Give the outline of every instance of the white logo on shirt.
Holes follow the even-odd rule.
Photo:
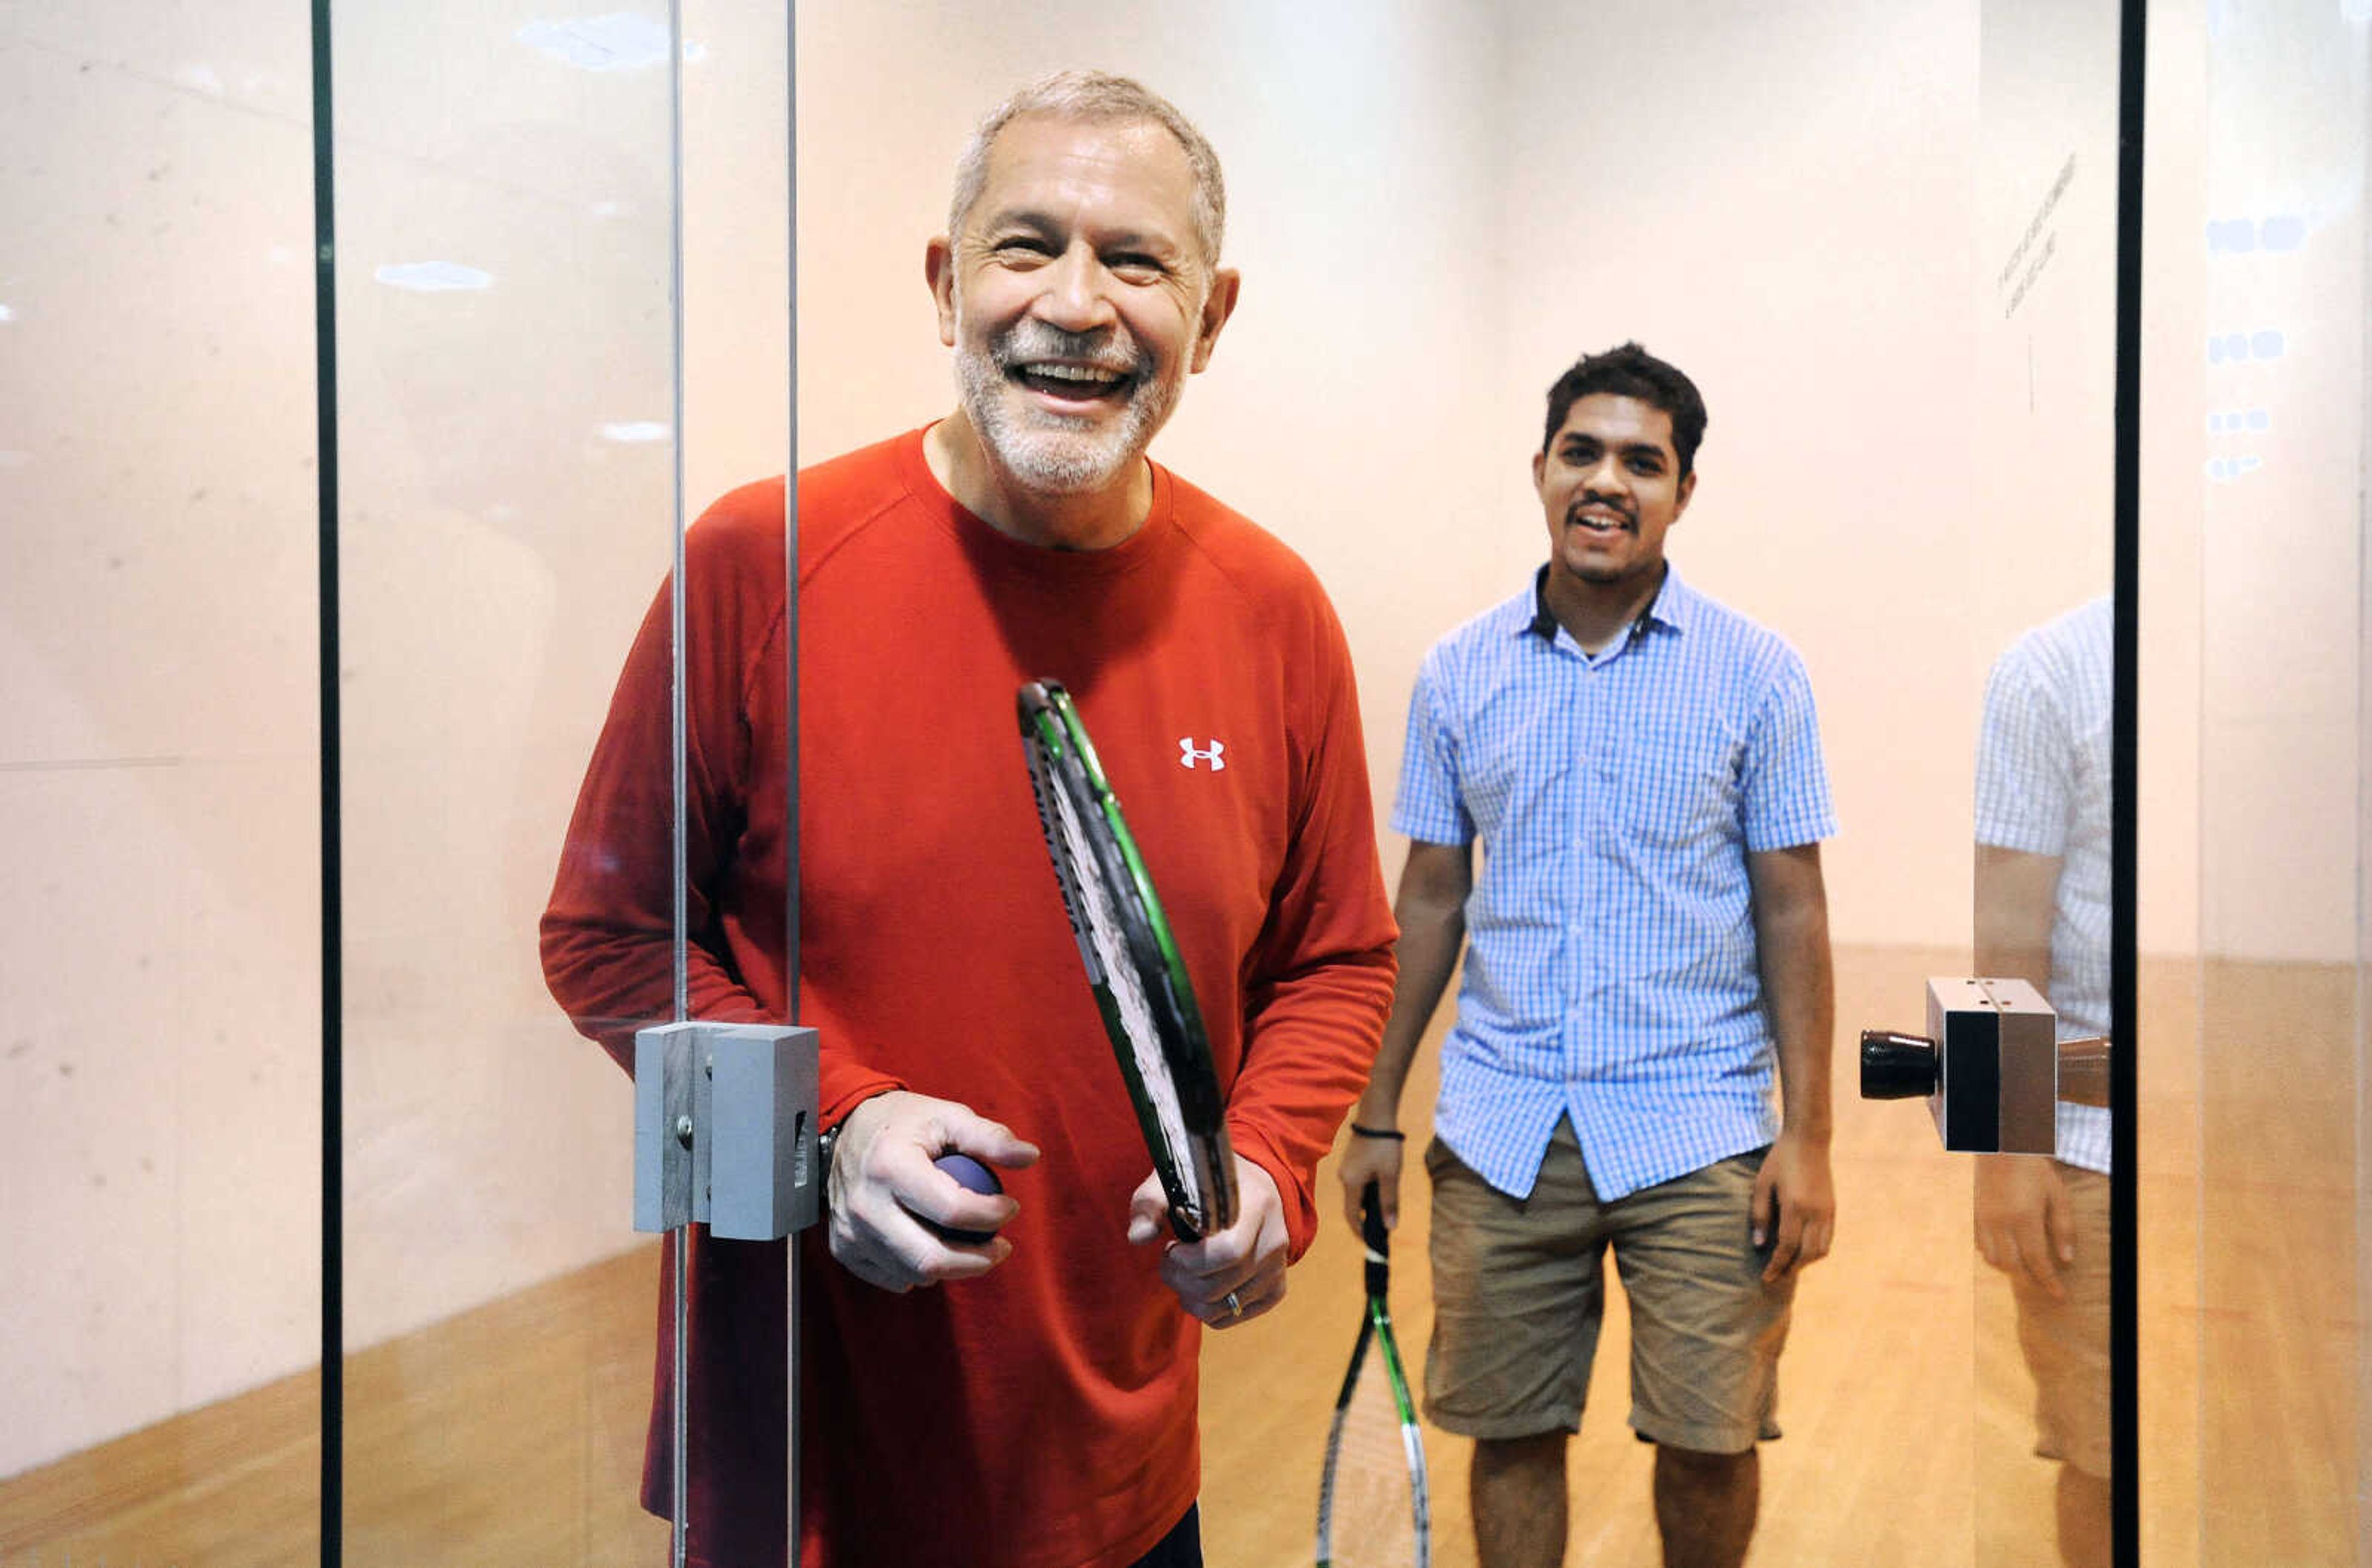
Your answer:
[[[1192,738],[1180,738],[1181,766],[1192,771],[1199,761],[1207,762],[1214,772],[1224,771],[1227,765],[1224,757],[1225,746],[1223,741],[1214,738],[1207,748],[1198,748]]]

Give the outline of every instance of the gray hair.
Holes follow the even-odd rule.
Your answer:
[[[1024,115],[1041,114],[1094,122],[1152,121],[1167,128],[1185,152],[1194,178],[1192,218],[1207,263],[1216,266],[1224,236],[1226,198],[1219,159],[1208,141],[1171,103],[1132,78],[1097,71],[1064,71],[1040,78],[1017,91],[978,123],[958,161],[948,221],[948,235],[957,236],[985,184],[989,152],[997,135],[1010,121]]]

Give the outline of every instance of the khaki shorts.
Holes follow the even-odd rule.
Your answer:
[[[2012,1275],[2022,1348],[2037,1386],[2037,1455],[2064,1461],[2095,1478],[2109,1479],[2111,1469],[2110,1416],[2110,1295],[2109,1177],[2062,1163],[2055,1167],[2065,1183],[2074,1229],[2075,1260],[2059,1267],[2065,1300],[2053,1300],[2018,1275]]]
[[[1693,1451],[1736,1454],[1775,1436],[1776,1364],[1786,1335],[1795,1281],[1766,1287],[1759,1276],[1768,1259],[1751,1245],[1749,1206],[1763,1151],[1743,1154],[1603,1205],[1597,1200],[1569,1122],[1560,1122],[1530,1198],[1519,1202],[1492,1188],[1436,1139],[1424,1156],[1434,1187],[1430,1251],[1436,1312],[1424,1376],[1426,1415],[1445,1430],[1476,1438],[1513,1438],[1578,1428],[1605,1307],[1605,1249],[1612,1245],[1632,1317],[1632,1425],[1642,1438]]]

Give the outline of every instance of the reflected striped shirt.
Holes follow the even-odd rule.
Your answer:
[[[2057,1012],[2059,1039],[2105,1036],[2110,1026],[2112,605],[2106,595],[2023,634],[1996,662],[1986,690],[1976,765],[1975,838],[1982,844],[2061,859],[2051,936],[2050,1000]],[[2057,1155],[2064,1162],[2099,1172],[2110,1171],[2110,1111],[2062,1101],[2057,1111]]]
[[[1657,596],[1629,633],[1590,656],[1546,611],[1540,585],[1451,632],[1426,655],[1413,697],[1392,827],[1426,843],[1480,843],[1481,862],[1465,910],[1468,941],[1456,1023],[1445,1046],[1435,1128],[1448,1147],[1500,1191],[1527,1197],[1558,1121],[1571,1119],[1598,1194],[1608,1201],[1767,1144],[1776,1135],[1775,1054],[1763,1006],[1746,854],[1817,842],[1835,830],[1808,676],[1785,641],[1686,587],[1669,567]]]

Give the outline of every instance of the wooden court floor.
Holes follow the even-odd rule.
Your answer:
[[[2153,1566],[2324,1568],[2356,1563],[2355,1429],[2362,1334],[2355,1296],[2352,979],[2333,973],[2181,965],[2145,974],[2141,1184],[2144,1551]],[[2006,1293],[1969,1245],[1970,1163],[1941,1153],[1922,1107],[1855,1098],[1853,1043],[1861,1026],[1917,1026],[1924,977],[1958,965],[1949,952],[1839,950],[1837,1250],[1804,1278],[1783,1374],[1782,1440],[1766,1446],[1757,1566],[2051,1564],[2051,1465],[2030,1456],[2029,1393]],[[657,1249],[652,1244],[347,1359],[343,1562],[362,1565],[650,1565],[664,1562],[665,1528],[633,1504],[647,1390]],[[204,1408],[0,1484],[0,1568],[288,1568],[318,1560],[318,1379],[305,1375]],[[1338,1217],[1295,1273],[1289,1300],[1258,1325],[1206,1339],[1203,1388],[1205,1555],[1215,1568],[1284,1568],[1309,1563],[1320,1445],[1359,1307],[1357,1249]],[[1627,1338],[1618,1300],[1602,1340],[1593,1402],[1571,1451],[1572,1564],[1649,1568],[1659,1561],[1648,1504],[1648,1451],[1625,1428]],[[1430,1434],[1437,1564],[1473,1563],[1463,1443]],[[1395,1238],[1395,1317],[1418,1364],[1429,1320],[1421,1202]],[[2341,1086],[2300,1111],[2296,1081]]]

